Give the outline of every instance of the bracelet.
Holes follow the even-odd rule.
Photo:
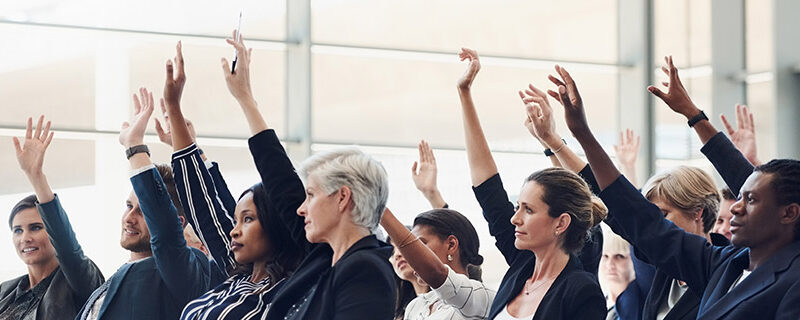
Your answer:
[[[399,246],[399,249],[401,249],[415,242],[421,240],[417,237],[416,237],[411,241],[410,241],[407,243],[405,243]]]
[[[564,139],[560,139],[562,140],[562,145],[558,148],[556,150],[552,150],[553,155],[554,154],[560,152],[567,144],[565,140]]]
[[[138,145],[130,148],[126,150],[126,155],[127,159],[129,159],[134,155],[138,153],[146,153],[149,158],[150,154],[149,149],[146,145]]]
[[[402,247],[403,244],[412,236],[413,236],[413,233],[409,232],[407,236],[401,241],[399,243],[398,247]]]
[[[544,151],[544,155],[547,157],[554,156],[555,154],[550,148],[546,148]]]
[[[703,120],[708,120],[708,118],[705,113],[701,110],[699,114],[693,117],[687,122],[690,128],[691,127],[692,127],[697,123]]]

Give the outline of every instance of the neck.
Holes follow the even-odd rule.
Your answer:
[[[266,270],[266,266],[267,264],[266,260],[262,260],[264,261],[257,261],[253,263],[253,268],[250,281],[255,283],[264,279],[268,276],[268,274]]]
[[[618,297],[626,288],[628,284],[625,284],[617,282],[612,282],[608,284],[609,294],[608,298],[612,304],[615,304]]]
[[[750,247],[749,257],[750,261],[748,271],[752,271],[762,264],[777,252],[794,242],[793,236],[793,232],[789,231],[784,231],[788,233],[777,234],[778,238],[768,241],[763,245]],[[782,235],[789,234],[789,238]]]
[[[421,285],[415,281],[410,281],[408,282],[412,283],[415,293],[418,295],[429,292],[430,290],[429,286],[425,285]]]
[[[350,223],[346,223],[331,231],[331,237],[328,238],[326,242],[330,245],[333,251],[333,255],[331,265],[335,265],[336,263],[352,245],[361,239],[369,235],[371,233],[367,229]]]
[[[131,251],[130,256],[129,262],[140,260],[148,257],[153,256],[152,251],[148,251],[136,252]]]
[[[541,250],[533,251],[536,258],[534,271],[531,279],[535,281],[544,279],[551,280],[556,278],[566,266],[570,258],[568,254],[558,247],[557,243],[550,247]]]
[[[44,263],[32,265],[28,265],[29,289],[34,287],[44,279],[50,275],[59,265],[58,260],[53,257],[53,258]]]

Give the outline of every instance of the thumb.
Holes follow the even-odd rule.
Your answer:
[[[654,95],[661,99],[661,100],[665,100],[666,97],[665,96],[666,94],[655,86],[649,86],[647,89]]]
[[[121,128],[123,130],[129,128],[130,126],[129,122],[126,121],[122,123]]]
[[[158,135],[161,136],[165,134],[165,132],[158,118],[154,118],[155,124],[155,128]]]
[[[231,71],[230,66],[226,58],[221,58],[221,65],[223,70],[223,74],[227,77],[226,78],[231,74],[230,69]]]
[[[417,174],[418,162],[416,161],[415,160],[412,166],[412,176],[415,176],[419,174]]]
[[[19,140],[17,137],[13,137],[12,139],[17,155],[18,155],[23,152],[22,151],[21,145]],[[415,162],[415,166],[416,168],[416,164]]]
[[[561,102],[565,109],[571,109],[573,106],[571,101],[569,97],[565,86],[559,86],[558,88],[558,92],[559,98]]]

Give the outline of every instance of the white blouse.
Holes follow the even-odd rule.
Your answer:
[[[495,296],[496,292],[485,287],[482,282],[470,279],[465,275],[456,273],[447,265],[448,271],[447,279],[441,286],[412,300],[407,306],[404,318],[406,320],[426,320],[487,319],[489,315],[491,304]]]

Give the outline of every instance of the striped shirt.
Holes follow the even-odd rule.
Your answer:
[[[269,277],[256,283],[250,281],[251,274],[230,275],[229,272],[237,266],[230,246],[231,240],[229,235],[234,226],[234,211],[236,204],[216,164],[204,163],[196,146],[193,144],[173,154],[172,165],[179,196],[187,219],[194,229],[198,237],[206,247],[222,273],[229,278],[221,283],[213,283],[216,287],[199,298],[188,303],[185,307],[180,319],[264,319],[273,297],[285,281],[281,280],[273,286]],[[219,281],[223,281],[224,277],[220,277]]]
[[[256,283],[251,282],[249,273],[234,276],[199,298],[188,303],[184,309],[180,319],[214,319],[227,320],[266,319],[266,315],[273,297],[283,284],[283,279],[270,288],[271,282],[269,277]]]
[[[454,272],[450,267],[446,266],[448,270],[447,280],[438,288],[433,288],[430,292],[420,295],[408,304],[404,320],[437,320],[488,319],[490,308],[496,292],[485,287],[482,282],[470,279],[465,275]]]

